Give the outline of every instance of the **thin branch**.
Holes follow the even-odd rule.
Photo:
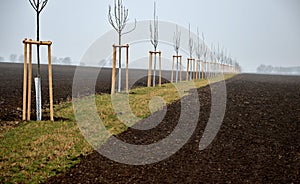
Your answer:
[[[174,49],[177,55],[178,55],[179,51],[180,45],[181,32],[178,30],[178,26],[176,24],[176,32],[174,32],[173,40],[174,44]]]
[[[190,58],[194,57],[192,56],[194,51],[194,43],[192,38],[191,37],[190,24],[189,25],[189,48]]]
[[[131,32],[136,29],[136,19],[135,22],[134,27],[130,30],[126,32],[123,32],[124,28],[125,28],[128,21],[129,21],[128,16],[129,15],[128,11],[123,4],[122,0],[115,0],[114,3],[114,13],[112,13],[111,6],[109,6],[108,20],[111,25],[116,31],[119,35],[119,37],[120,37],[125,34],[127,34]],[[113,19],[114,16],[114,21]]]
[[[153,23],[153,27],[152,25],[152,21],[150,21],[150,37],[151,43],[153,46],[155,51],[158,45],[158,16],[156,16],[156,2],[154,2],[154,8]]]

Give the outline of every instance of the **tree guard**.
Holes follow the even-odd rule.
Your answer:
[[[25,38],[23,41],[24,47],[24,66],[23,87],[23,109],[22,120],[25,121],[29,121],[31,120],[30,116],[31,110],[31,96],[32,76],[32,45],[36,45],[41,46],[39,45],[44,45],[48,46],[48,71],[49,87],[49,91],[50,111],[50,120],[54,122],[53,111],[53,97],[52,78],[52,74],[51,53],[51,48],[52,42],[50,41],[36,41],[29,39],[29,40]],[[28,45],[29,47],[29,59],[28,72],[28,76],[27,73],[27,67]],[[27,76],[28,78],[28,87],[27,84]],[[27,117],[26,114],[26,108],[27,110]],[[26,101],[27,103],[27,109],[26,106]],[[28,89],[28,93],[27,95],[27,91]]]
[[[159,56],[159,86],[161,86],[162,80],[161,61],[161,51],[149,51],[149,61],[148,76],[148,81],[147,86],[150,87],[151,85],[152,72],[152,68],[153,54],[155,58],[156,58],[157,53]],[[155,83],[152,85],[155,86]],[[155,79],[154,80],[155,82]]]
[[[126,48],[126,85],[125,89],[127,94],[129,90],[128,89],[129,84],[128,83],[128,77],[129,79],[128,72],[128,65],[129,55],[128,57],[129,53],[129,45],[127,44],[125,45],[113,45],[113,61],[112,65],[113,63],[112,70],[112,81],[111,90],[111,94],[114,94],[115,92],[116,73],[116,62],[117,52],[117,48],[119,48],[119,52],[122,48]],[[121,53],[120,52],[118,53],[120,57],[119,58],[121,57]],[[119,62],[121,62],[120,60]]]

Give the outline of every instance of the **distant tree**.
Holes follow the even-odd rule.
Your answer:
[[[20,63],[24,62],[24,55],[20,55],[18,59],[18,60]]]
[[[126,25],[129,20],[128,17],[128,11],[123,4],[122,0],[115,0],[114,7],[114,13],[112,13],[112,9],[110,5],[109,4],[109,9],[108,18],[109,22],[114,29],[115,29],[118,34],[119,40],[119,45],[123,44],[122,43],[122,35],[128,34],[129,33],[135,30],[136,26],[136,19],[135,22],[134,27],[130,30],[126,32],[123,32]],[[121,71],[122,67],[121,60],[121,48],[119,48],[119,79],[118,92],[122,91],[121,90]]]
[[[71,63],[71,58],[70,57],[66,57],[62,59],[61,63],[66,65],[70,65]]]
[[[3,62],[5,60],[3,56],[2,58],[0,55],[0,62]]]
[[[12,54],[9,56],[9,60],[12,62],[16,62],[17,60],[17,54]]]
[[[99,61],[98,64],[99,66],[103,66],[104,64],[107,65],[111,65],[112,61],[110,64],[109,61],[110,60],[107,60],[103,59]]]
[[[258,66],[257,68],[257,72],[260,73],[264,73],[265,69],[266,66],[262,64],[263,65]]]
[[[56,64],[60,62],[59,61],[57,57],[55,56],[51,56],[51,59],[52,63]]]

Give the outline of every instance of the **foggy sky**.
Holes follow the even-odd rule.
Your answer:
[[[294,0],[186,0],[182,1],[174,0],[157,0],[158,14],[160,20],[172,22],[187,27],[190,22],[192,31],[196,33],[197,28],[206,35],[206,39],[208,46],[212,42],[215,44],[219,43],[227,49],[233,57],[237,59],[245,72],[255,72],[257,67],[261,64],[269,64],[275,66],[300,66],[300,0]],[[50,0],[41,15],[41,29],[40,33],[41,40],[51,40],[53,43],[53,55],[60,57],[65,57],[70,56],[73,62],[78,63],[91,44],[101,36],[112,29],[107,20],[108,5],[113,3],[113,0],[88,0],[84,1],[70,0]],[[22,40],[25,38],[36,38],[36,30],[35,13],[27,0],[1,0],[0,11],[0,56],[8,58],[10,54],[23,54],[23,49]],[[139,20],[147,20],[152,18],[153,14],[153,0],[124,0],[124,4],[129,10],[129,17],[132,22],[135,18]]]

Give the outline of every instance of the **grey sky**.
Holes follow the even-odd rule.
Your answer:
[[[157,0],[158,12],[159,19],[176,23],[182,26],[188,27],[188,23],[191,23],[192,31],[196,33],[197,27],[205,34],[208,45],[212,42],[219,43],[227,49],[234,58],[235,56],[246,72],[254,72],[259,64],[270,64],[276,66],[300,66],[300,0],[186,0],[182,1],[172,0]],[[41,40],[49,40],[53,41],[53,55],[60,57],[70,56],[74,62],[78,62],[90,45],[99,37],[112,29],[107,20],[108,4],[112,4],[114,0],[88,0],[84,1],[74,0],[50,0],[41,15]],[[0,13],[1,32],[0,37],[0,56],[7,58],[13,53],[20,55],[23,49],[22,40],[26,37],[35,39],[35,16],[34,11],[27,0],[1,0]],[[151,19],[153,12],[153,0],[124,0],[126,7],[129,8],[129,17],[133,22],[134,18],[141,20]]]

